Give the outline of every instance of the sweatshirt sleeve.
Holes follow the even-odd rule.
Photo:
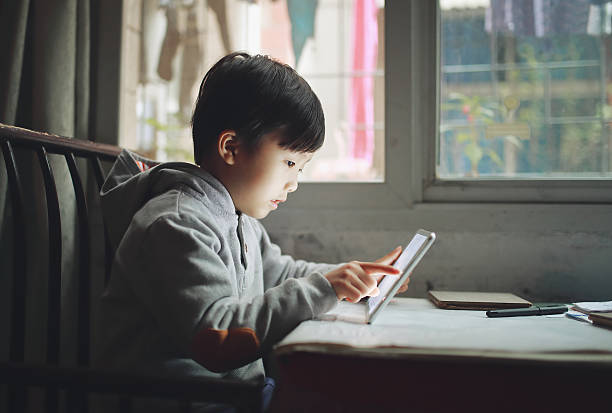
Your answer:
[[[235,279],[218,254],[221,243],[213,231],[201,222],[185,222],[174,216],[164,216],[156,220],[147,230],[140,248],[140,256],[138,260],[144,267],[131,273],[137,289],[136,293],[154,317],[160,329],[166,332],[185,353],[211,371],[220,372],[237,368],[256,360],[302,321],[327,311],[337,303],[336,296],[329,282],[318,272],[299,279],[293,279],[267,290],[264,294],[243,298],[238,297]]]
[[[295,260],[291,256],[282,254],[281,249],[271,241],[266,230],[259,221],[253,219],[255,229],[259,236],[259,241],[262,257],[264,280],[264,288],[267,289],[280,284],[286,280],[292,278],[300,278],[308,276],[314,273],[325,274],[336,268],[339,264],[314,263],[301,260]]]

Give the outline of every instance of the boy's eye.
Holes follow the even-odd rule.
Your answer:
[[[290,168],[294,167],[296,165],[295,162],[291,161],[287,161],[287,164],[289,167]]]

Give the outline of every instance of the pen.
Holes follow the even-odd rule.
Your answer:
[[[567,306],[563,305],[557,305],[553,306],[533,306],[526,308],[516,308],[510,309],[490,310],[485,313],[489,317],[501,317],[524,316],[540,315],[561,314],[567,312]]]

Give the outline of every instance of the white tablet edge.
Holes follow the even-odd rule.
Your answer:
[[[414,235],[418,234],[427,237],[427,239],[421,248],[413,258],[411,262],[401,276],[395,283],[385,298],[377,306],[371,314],[369,311],[369,306],[366,305],[366,319],[368,324],[372,323],[376,317],[381,311],[395,295],[403,283],[415,268],[434,242],[436,238],[436,233],[420,229]]]

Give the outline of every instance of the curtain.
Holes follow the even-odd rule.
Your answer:
[[[90,1],[66,0],[4,0],[1,15],[3,32],[1,48],[7,64],[0,68],[1,89],[9,92],[0,96],[0,122],[82,139],[88,136],[90,53]]]
[[[0,4],[0,53],[2,60],[0,67],[0,122],[2,123],[79,139],[97,135],[105,143],[117,143],[119,71],[119,60],[122,0],[3,0]],[[46,296],[43,288],[46,284],[48,264],[44,192],[37,156],[24,150],[16,150],[16,159],[24,188],[25,214],[29,218],[24,229],[30,259],[27,264],[27,299],[26,360],[35,362],[44,360],[46,312]],[[75,325],[72,317],[76,317],[76,271],[79,242],[75,233],[76,211],[72,183],[64,157],[52,156],[50,161],[59,194],[62,226],[62,294],[66,297],[69,308],[62,308],[62,325]],[[0,358],[7,361],[10,325],[10,294],[12,282],[13,222],[10,197],[7,191],[7,177],[3,156],[0,157],[0,335],[4,337],[0,342]],[[103,246],[97,247],[96,240],[92,240],[92,262],[103,263]],[[74,363],[75,349],[64,347],[62,351],[62,363],[70,365]],[[73,342],[71,329],[62,329],[62,343]],[[89,183],[86,190],[93,191],[93,186]],[[90,209],[98,207],[90,203]]]

